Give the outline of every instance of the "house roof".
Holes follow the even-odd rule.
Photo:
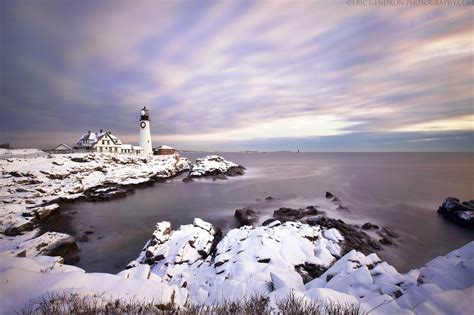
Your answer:
[[[105,136],[107,136],[112,140],[114,144],[118,145],[122,144],[119,138],[114,135],[110,132],[97,132],[99,133],[92,132],[88,132],[84,134],[83,134],[75,144],[74,146],[77,147],[92,147]],[[87,140],[86,144],[84,141]]]
[[[64,149],[68,150],[72,150],[73,149],[69,146],[63,143],[61,144],[60,144],[53,149],[54,150]]]
[[[158,149],[173,149],[174,151],[174,148],[166,145],[162,145],[157,148]]]

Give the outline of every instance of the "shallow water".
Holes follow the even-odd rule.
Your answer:
[[[281,206],[300,207],[327,203],[324,197],[326,190],[336,194],[351,211],[329,211],[328,216],[342,218],[347,222],[361,224],[368,221],[383,226],[390,226],[401,235],[396,246],[388,246],[377,254],[402,272],[421,266],[433,257],[444,254],[474,239],[474,232],[457,226],[445,220],[435,212],[446,196],[455,196],[463,200],[474,199],[474,154],[464,153],[282,153],[220,153],[226,158],[247,167],[246,175],[223,181],[201,180],[191,183],[183,183],[180,177],[139,190],[125,198],[106,202],[82,202],[68,205],[63,215],[49,222],[47,228],[67,232],[79,237],[87,230],[93,231],[88,242],[80,242],[80,260],[77,265],[89,271],[116,272],[123,270],[127,263],[136,258],[153,231],[157,221],[169,220],[174,227],[192,222],[193,218],[199,217],[227,230],[237,225],[233,216],[234,210],[248,205],[263,212],[263,218],[268,217]],[[206,154],[184,153],[181,155],[194,159]],[[266,196],[276,197],[271,201],[264,200]]]

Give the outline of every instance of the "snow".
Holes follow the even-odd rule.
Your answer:
[[[0,308],[3,312],[10,313],[22,307],[27,301],[38,298],[50,291],[64,291],[78,293],[89,296],[100,294],[113,298],[121,298],[125,300],[153,301],[157,304],[170,302],[173,294],[177,305],[183,306],[186,302],[210,304],[238,300],[257,293],[268,295],[271,305],[276,307],[277,301],[291,294],[305,302],[334,301],[348,305],[353,304],[365,312],[372,314],[472,314],[474,310],[471,301],[474,291],[473,267],[474,241],[444,256],[433,259],[422,268],[413,270],[406,274],[400,274],[393,267],[379,259],[376,254],[365,255],[354,250],[340,258],[322,259],[322,251],[315,252],[316,244],[338,244],[339,238],[332,238],[338,233],[315,226],[292,222],[288,222],[272,227],[243,227],[229,231],[215,248],[215,260],[211,250],[217,231],[211,224],[196,218],[192,224],[184,225],[173,231],[169,222],[158,223],[152,237],[138,258],[130,264],[130,268],[115,275],[100,273],[87,273],[79,268],[62,264],[59,257],[36,256],[21,258],[0,254],[0,280],[2,284],[2,298]],[[327,266],[327,271],[304,286],[302,278],[294,269],[297,262],[317,262]],[[299,252],[300,257],[296,259],[290,256]],[[30,254],[38,255],[33,249]],[[285,243],[286,238],[292,241]],[[301,249],[293,251],[294,247]]]
[[[100,191],[110,185],[128,185],[144,183],[155,178],[168,178],[192,167],[189,160],[174,155],[145,157],[110,154],[75,153],[73,154],[58,154],[27,159],[15,158],[0,160],[0,232],[4,232],[9,229],[14,228],[20,232],[31,229],[34,224],[57,209],[50,208],[55,206],[44,207],[44,204],[53,202],[62,198],[67,199],[75,199],[83,196],[89,189],[96,188]],[[19,244],[18,237],[0,239],[0,253],[13,246],[5,243]],[[24,213],[30,213],[27,217],[23,216]],[[39,151],[35,149],[27,152]]]
[[[24,252],[26,257],[43,255],[47,255],[54,247],[61,246],[62,244],[73,243],[75,242],[74,238],[67,234],[55,232],[46,232],[40,236],[27,241],[23,242],[18,245],[18,249],[17,253]]]
[[[277,290],[281,288],[288,287],[286,288],[294,289],[300,291],[304,290],[304,286],[303,281],[301,277],[297,272],[293,271],[288,271],[284,273],[275,274],[277,273],[270,272],[270,275],[273,286],[274,289]]]
[[[236,167],[239,165],[230,161],[226,161],[223,157],[215,155],[211,155],[203,158],[197,159],[195,164],[193,164],[189,174],[190,177],[196,177],[205,176],[210,173],[217,171],[221,173],[225,173],[232,167]]]
[[[246,226],[230,230],[219,242],[219,231],[211,224],[199,218],[173,231],[170,222],[158,222],[152,236],[136,259],[129,264],[129,268],[116,275],[101,273],[87,273],[79,268],[62,264],[62,257],[46,257],[53,246],[73,241],[69,235],[53,232],[37,235],[37,231],[28,231],[37,221],[59,210],[59,205],[53,202],[61,198],[77,199],[91,189],[106,193],[112,185],[137,184],[146,182],[156,177],[167,178],[191,167],[189,161],[174,155],[168,156],[137,157],[109,154],[80,154],[58,155],[28,159],[12,159],[0,160],[0,231],[4,233],[14,227],[23,234],[15,237],[3,236],[0,240],[0,279],[1,285],[0,313],[12,313],[31,300],[53,291],[75,292],[89,296],[98,295],[130,301],[135,300],[166,304],[174,295],[176,304],[182,306],[187,302],[211,304],[242,299],[256,293],[269,295],[271,306],[291,293],[307,302],[328,300],[360,305],[361,310],[375,314],[473,314],[474,278],[474,241],[444,256],[433,259],[421,268],[402,274],[374,254],[366,255],[353,250],[344,255],[340,244],[345,240],[339,231],[296,222],[274,222],[267,226]],[[190,176],[201,176],[216,170],[224,172],[236,164],[217,156],[207,156],[193,165]],[[304,284],[306,268],[312,266],[324,272],[318,277]]]
[[[210,252],[217,231],[211,224],[197,218],[192,225],[184,225],[175,231],[171,231],[169,222],[158,222],[152,238],[146,245],[139,257],[128,265],[135,268],[143,263],[152,263],[151,272],[156,274],[165,281],[180,287],[185,284],[190,292],[190,300],[196,303],[204,301],[207,303],[222,302],[229,299],[240,299],[250,292],[271,292],[273,286],[288,286],[300,290],[304,289],[302,277],[295,271],[295,265],[314,264],[328,267],[337,258],[331,254],[329,248],[338,248],[337,255],[341,254],[339,244],[340,240],[333,241],[325,238],[320,228],[290,221],[274,227],[264,226],[253,228],[246,226],[229,231],[216,246],[213,260]],[[315,252],[315,245],[320,249]]]
[[[34,148],[14,149],[8,149],[0,148],[0,156],[19,156],[28,155],[39,154],[43,154],[45,153],[41,150]]]
[[[0,255],[0,282],[2,283],[0,305],[0,312],[5,313],[13,313],[17,311],[29,301],[37,299],[50,292],[63,292],[78,293],[88,296],[94,295],[112,299],[122,298],[125,302],[140,301],[146,301],[158,304],[165,304],[171,301],[171,296],[175,295],[175,303],[179,306],[183,306],[187,298],[187,290],[178,288],[172,285],[147,278],[133,277],[126,278],[122,276],[102,273],[85,273],[81,268],[60,264],[56,258],[43,259],[47,257],[21,258]]]

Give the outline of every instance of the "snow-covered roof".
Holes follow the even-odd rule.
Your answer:
[[[94,132],[88,132],[82,135],[79,139],[75,144],[74,146],[77,147],[92,147],[105,136],[107,135],[111,138],[114,143],[118,145],[122,144],[119,138],[114,135],[110,132],[102,132],[102,129],[101,132],[96,133]]]
[[[157,148],[158,149],[170,149],[174,150],[174,148],[166,145],[162,145]]]
[[[59,145],[54,148],[53,150],[72,150],[72,148],[66,144],[63,143]]]

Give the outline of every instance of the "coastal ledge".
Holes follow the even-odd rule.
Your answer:
[[[232,230],[217,243],[213,241],[219,232],[211,224],[196,218],[192,224],[185,225],[173,231],[168,222],[160,222],[138,259],[117,275],[102,273],[88,273],[77,267],[62,264],[59,258],[42,256],[21,258],[0,254],[0,280],[2,284],[2,311],[13,313],[25,307],[36,307],[34,303],[55,292],[68,292],[93,303],[105,295],[110,300],[125,306],[138,301],[166,306],[168,310],[184,310],[193,305],[218,305],[245,300],[257,294],[264,300],[268,308],[279,314],[279,301],[290,295],[302,303],[320,303],[328,300],[339,305],[351,305],[361,313],[380,314],[472,314],[474,310],[470,298],[474,293],[474,241],[444,256],[435,258],[422,267],[403,274],[382,260],[375,254],[366,255],[354,250],[339,258],[343,236],[335,229],[328,229],[290,221],[283,223],[276,221],[268,225],[254,228],[247,226]],[[317,265],[324,266],[323,270],[316,269]]]
[[[175,176],[191,168],[190,161],[177,155],[144,157],[113,154],[76,153],[51,155],[27,159],[15,158],[0,161],[1,176],[0,181],[0,232],[8,236],[14,236],[33,229],[34,225],[50,216],[59,212],[60,203],[78,200],[95,201],[122,197],[131,192],[138,186],[146,185]]]
[[[124,197],[133,192],[138,188],[152,185],[156,182],[162,182],[190,170],[189,175],[194,177],[211,175],[218,169],[228,176],[243,174],[243,167],[218,156],[210,156],[197,160],[196,164],[192,165],[189,159],[174,155],[152,156],[146,157],[107,153],[75,153],[73,154],[59,154],[40,156],[28,159],[20,158],[10,158],[0,161],[0,231],[5,237],[0,237],[0,252],[21,254],[18,250],[24,241],[35,238],[39,241],[37,226],[40,222],[60,213],[62,204],[79,200],[86,201],[103,201]]]

